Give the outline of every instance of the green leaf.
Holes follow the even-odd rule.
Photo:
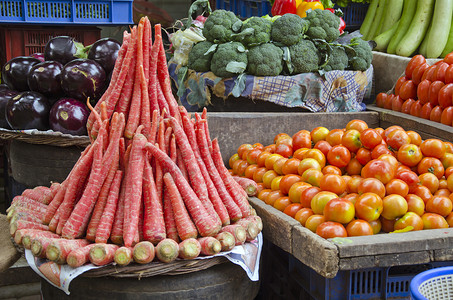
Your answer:
[[[244,72],[247,66],[246,63],[242,62],[232,61],[228,63],[225,69],[229,72],[231,73],[238,74]]]
[[[236,21],[238,22],[233,23],[232,28],[233,32],[239,32],[241,30],[242,26],[242,21],[240,20]]]
[[[238,44],[237,51],[241,53],[247,52],[246,48],[241,44],[239,46]]]
[[[290,52],[288,47],[282,47],[283,53],[283,59],[287,67],[290,74],[292,74],[294,70],[293,66],[291,62],[291,57]]]
[[[211,13],[211,8],[209,2],[209,0],[197,0],[193,2],[189,8],[188,14],[188,18],[185,24],[183,29],[185,29],[191,27],[193,19],[193,14],[202,15],[206,12],[207,14]]]
[[[184,81],[186,77],[188,69],[188,67],[184,66],[178,70],[177,78],[178,78],[177,82],[178,86],[177,96],[180,98],[184,95],[185,89]]]
[[[246,75],[243,73],[236,78],[234,82],[235,84],[232,90],[232,95],[237,98],[240,97],[242,93],[245,89],[246,85]]]
[[[214,44],[203,54],[206,55],[207,55],[216,51],[218,44]]]

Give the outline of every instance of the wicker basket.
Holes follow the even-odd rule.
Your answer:
[[[0,139],[7,140],[12,140],[14,139],[32,144],[41,144],[62,147],[69,147],[74,146],[85,147],[90,144],[89,136],[75,136],[58,132],[50,131],[27,130],[25,131],[11,130],[0,128]]]

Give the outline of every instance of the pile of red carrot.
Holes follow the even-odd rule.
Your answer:
[[[125,32],[123,41],[108,89],[93,109],[86,126],[92,143],[84,150],[65,181],[46,187],[41,186],[25,190],[22,195],[15,197],[8,211],[11,233],[17,243],[32,251],[35,256],[47,258],[60,264],[67,263],[75,268],[88,262],[98,265],[103,265],[114,261],[119,265],[126,265],[133,261],[137,263],[148,263],[156,258],[163,262],[170,262],[177,258],[191,259],[201,255],[211,255],[230,250],[236,245],[255,239],[262,228],[261,220],[247,202],[247,194],[233,178],[224,165],[217,139],[210,139],[206,110],[201,114],[190,114],[178,104],[172,93],[160,24],[154,26],[154,42],[152,38],[152,26],[145,16],[130,32]]]

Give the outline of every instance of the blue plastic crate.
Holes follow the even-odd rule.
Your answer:
[[[7,23],[14,24],[18,23],[35,24],[49,24],[73,25],[77,24],[92,25],[108,25],[133,24],[133,0],[0,0],[0,23]]]
[[[271,6],[269,0],[216,0],[216,9],[222,9],[226,10],[231,11],[241,18],[244,19],[254,16],[258,16],[260,17],[271,13]]]
[[[344,7],[340,7],[336,5],[335,5],[334,9],[340,8],[344,14],[343,18],[346,24],[346,29],[349,30],[354,30],[359,28],[365,18],[369,5],[370,4],[356,3],[350,3],[348,6]]]
[[[238,15],[239,11],[238,10],[238,4],[239,0],[216,0],[216,9],[221,9],[233,12],[234,14]]]

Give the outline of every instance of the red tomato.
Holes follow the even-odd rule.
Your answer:
[[[331,174],[325,174],[321,179],[319,188],[320,187],[322,191],[329,191],[339,195],[343,194],[346,190],[346,183],[342,176],[341,175]]]
[[[302,208],[295,214],[294,218],[303,226],[305,226],[307,219],[314,214],[312,210],[309,208]]]
[[[429,101],[422,106],[420,113],[420,117],[425,119],[429,120],[430,116],[433,106]]]
[[[409,79],[412,78],[413,74],[415,68],[427,62],[424,56],[419,54],[414,56],[413,56],[409,62],[408,63],[405,70],[405,74]]]
[[[266,151],[262,151],[258,156],[256,160],[256,164],[260,167],[264,167],[265,165],[265,161],[268,156],[272,154],[272,153]]]
[[[325,166],[326,162],[326,156],[318,149],[309,149],[304,153],[303,158],[313,158],[318,161],[321,166],[321,168]]]
[[[372,149],[376,146],[380,144],[382,142],[382,138],[378,132],[375,129],[369,128],[365,130],[360,134],[360,140],[363,146],[368,149]]]
[[[392,105],[391,109],[394,111],[401,111],[404,100],[399,96],[397,96],[393,98]]]
[[[395,85],[394,91],[395,95],[399,95],[400,89],[403,83],[411,79],[406,76],[401,76],[403,77],[400,77],[397,81]]]
[[[439,91],[438,96],[438,103],[441,108],[445,108],[450,106],[453,105],[452,99],[453,97],[453,83],[452,83],[444,85]]]
[[[420,145],[420,149],[423,155],[426,156],[438,158],[442,158],[446,152],[446,148],[444,142],[438,139],[425,139]]]
[[[316,149],[318,149],[325,155],[323,156],[327,156],[327,154],[332,147],[328,142],[324,140],[320,140],[315,144],[313,148]]]
[[[298,169],[300,162],[300,160],[296,158],[291,158],[287,160],[286,161],[282,167],[282,172],[284,175],[293,174],[298,174]]]
[[[383,108],[391,110],[392,109],[393,101],[393,99],[397,96],[393,94],[390,94],[386,99],[384,102],[384,106]]]
[[[297,212],[302,208],[300,203],[293,203],[286,206],[286,207],[283,211],[283,213],[287,214],[289,216],[294,218]]]
[[[318,226],[323,223],[325,222],[325,217],[322,215],[318,214],[314,214],[309,217],[308,218],[305,223],[305,227],[313,232],[316,232]]]
[[[301,130],[297,132],[292,136],[292,141],[293,149],[294,151],[300,148],[311,148],[311,136],[309,131],[305,130]]]
[[[302,175],[305,171],[309,169],[313,169],[322,170],[322,168],[320,164],[316,159],[312,158],[305,158],[300,161],[298,166],[297,173],[300,175]]]
[[[248,165],[244,172],[244,177],[251,179],[253,179],[253,176],[255,172],[259,167],[255,164],[252,164]]]
[[[248,154],[246,154],[246,159],[249,164],[256,164],[257,162],[258,157],[262,152],[262,150],[258,148],[254,148],[244,152]]]
[[[444,108],[441,115],[441,119],[440,123],[451,126],[453,126],[453,106],[449,106],[449,107]]]
[[[263,177],[267,170],[265,167],[258,167],[253,174],[253,175],[252,179],[256,182],[259,183],[263,183]]]
[[[311,201],[314,196],[322,190],[318,187],[315,187],[313,186],[303,190],[301,194],[300,201],[303,207],[312,209],[311,208]]]
[[[445,76],[445,82],[446,84],[453,83],[453,69],[452,64],[450,64],[446,71]]]
[[[431,111],[429,120],[436,122],[440,122],[441,120],[442,109],[441,107],[437,105]]]
[[[431,81],[425,79],[418,84],[417,89],[417,95],[419,102],[420,100],[422,104],[429,102],[429,91],[431,83]]]
[[[301,180],[301,176],[293,174],[287,174],[289,175],[284,175],[282,179],[280,180],[279,187],[283,194],[287,195],[291,187],[294,183],[302,181]]]
[[[285,196],[283,197],[279,197],[281,198],[276,199],[273,205],[273,207],[283,212],[286,208],[287,207],[292,204],[289,198],[290,197]]]
[[[398,160],[402,163],[407,166],[412,167],[416,166],[421,160],[423,156],[421,151],[419,147],[413,144],[406,144],[399,148],[397,156]]]
[[[345,132],[344,130],[340,129],[332,129],[334,130],[330,130],[325,139],[332,147],[336,145],[337,145],[341,144],[342,138]]]
[[[298,181],[291,185],[291,186],[288,192],[288,196],[292,203],[300,203],[301,196],[304,190],[311,187],[312,186],[302,181]]]
[[[274,138],[273,142],[275,143],[273,144],[277,144],[277,141],[283,138],[292,138],[286,133],[278,133]]]
[[[434,81],[435,79],[433,80],[433,75],[437,66],[436,65],[432,65],[427,68],[423,74],[421,80],[422,81],[426,79],[430,80],[430,81]]]
[[[409,187],[407,184],[407,183],[400,179],[395,179],[396,178],[393,179],[385,185],[386,193],[386,195],[395,194],[402,195],[400,196],[406,197],[409,192]]]
[[[396,220],[388,220],[385,218],[381,216],[379,220],[381,221],[382,229],[382,231],[388,233],[394,231],[394,225],[396,222]]]
[[[364,193],[358,197],[355,203],[355,209],[357,217],[366,221],[369,222],[379,219],[381,213],[383,209],[383,203],[381,197],[374,193]]]
[[[422,198],[414,194],[408,194],[405,198],[408,204],[408,212],[413,212],[421,216],[424,214],[425,210],[425,204]]]
[[[365,178],[375,178],[379,180],[384,184],[388,183],[390,180],[394,178],[395,172],[394,168],[386,161],[378,159],[373,159],[365,165],[362,169],[361,176]]]
[[[449,64],[451,65],[453,62],[453,52],[450,52],[452,53],[448,53],[444,58],[443,61],[444,61]]]
[[[382,92],[380,93],[376,96],[376,98],[375,103],[377,107],[383,108],[384,107],[384,103],[388,96],[388,94],[383,92]]]
[[[310,184],[314,186],[319,186],[320,181],[323,176],[322,172],[320,170],[311,168],[305,171],[301,176],[303,181]]]
[[[342,176],[342,170],[339,168],[335,166],[331,165],[327,165],[321,170],[324,175],[329,174],[334,174]]]
[[[275,152],[276,144],[273,144],[269,145],[263,148],[263,152],[275,153],[273,152]]]
[[[291,146],[284,143],[281,143],[277,145],[274,153],[279,154],[286,158],[292,156],[293,152],[293,150]]]
[[[426,204],[428,200],[432,198],[433,196],[429,189],[426,187],[422,185],[417,185],[413,190],[413,192],[411,192],[421,198],[424,202]]]
[[[335,222],[328,221],[328,222],[321,223],[317,228],[316,230],[316,234],[326,239],[338,237],[347,237],[347,232],[343,225],[339,223]]]
[[[415,103],[411,106],[410,112],[410,115],[417,117],[419,117],[422,106],[421,102],[417,100],[417,101],[413,102]]]
[[[412,79],[414,83],[418,85],[421,81],[421,79],[424,73],[429,66],[427,63],[422,63],[424,64],[421,64],[415,68],[412,74]]]
[[[349,150],[344,146],[340,145],[336,145],[329,150],[327,157],[327,161],[332,165],[336,166],[340,168],[347,166],[351,158],[351,155]]]
[[[427,187],[433,195],[439,188],[439,179],[432,173],[426,172],[428,173],[419,174],[420,184]]]
[[[325,140],[325,138],[329,132],[329,129],[325,128],[327,127],[317,127],[313,129],[310,133],[312,142],[315,143],[319,141],[320,140]]]
[[[422,215],[423,225],[424,223],[424,229],[433,229],[448,228],[449,226],[445,218],[438,214],[434,213],[426,213]]]
[[[373,235],[373,229],[370,224],[364,220],[358,219],[352,221],[346,226],[346,230],[348,234],[348,236],[360,236]]]
[[[385,144],[381,144],[374,147],[374,148],[371,153],[371,155],[372,159],[376,159],[383,154],[392,154],[393,156],[393,152],[389,150],[387,145]]]
[[[350,129],[345,131],[342,137],[341,144],[346,147],[349,151],[354,153],[358,151],[361,147],[362,146],[361,139],[361,134],[358,130],[354,129]]]
[[[384,198],[386,194],[386,190],[385,186],[382,182],[375,178],[363,178],[359,183],[357,188],[357,192],[360,196],[361,195],[365,193],[373,193],[377,195],[382,198]]]
[[[411,113],[410,112],[411,107],[415,101],[415,100],[410,98],[403,102],[401,109],[401,112],[407,114]]]
[[[388,220],[394,220],[398,218],[403,216],[407,212],[408,208],[407,202],[405,198],[400,195],[394,194],[392,194],[387,196],[382,199],[383,205],[383,210],[381,214],[381,216],[387,219]]]
[[[435,106],[439,104],[438,100],[439,92],[444,86],[445,85],[444,82],[440,81],[435,81],[430,84],[428,93],[428,97],[429,103],[430,101],[432,105]]]
[[[390,132],[386,140],[387,143],[392,149],[397,150],[402,146],[410,143],[410,138],[407,134],[405,130],[395,130],[391,132]]]
[[[430,172],[434,174],[439,179],[441,179],[444,174],[444,168],[441,161],[439,159],[432,157],[424,157],[417,166],[417,170],[418,174],[424,174],[422,173]]]
[[[440,62],[437,67],[435,71],[433,76],[435,76],[436,80],[438,80],[444,82],[445,82],[446,71],[449,66],[449,64],[445,62]]]
[[[394,225],[394,230],[402,230],[410,226],[414,229],[410,230],[413,231],[423,230],[424,226],[422,218],[417,214],[413,212],[407,212],[407,213],[396,221]]]
[[[324,208],[323,213],[327,221],[332,221],[344,224],[346,224],[353,220],[355,215],[355,211],[354,204],[348,200],[341,198],[336,198],[327,202]]]
[[[357,152],[355,157],[359,162],[361,165],[365,165],[372,159],[371,155],[371,151],[367,149],[362,147]]]
[[[386,140],[386,139],[391,132],[395,130],[404,130],[401,126],[397,125],[393,125],[391,126],[390,126],[384,130],[384,140]]]
[[[241,160],[244,154],[247,150],[253,149],[253,146],[250,144],[241,144],[238,149],[237,152],[238,155]]]
[[[311,208],[315,214],[323,214],[324,208],[327,203],[328,202],[333,199],[338,198],[338,195],[334,193],[327,191],[321,191],[314,195],[312,199],[311,200]]]
[[[357,193],[358,191],[358,186],[362,180],[363,180],[361,176],[355,175],[354,174],[348,182],[347,180],[347,192],[349,193],[348,196],[351,193]]]
[[[422,140],[420,134],[417,133],[417,132],[410,130],[405,132],[409,135],[409,136],[411,139],[411,144],[414,144],[418,146],[421,144]]]
[[[364,121],[359,119],[354,119],[350,121],[349,121],[345,127],[345,130],[349,130],[354,129],[360,132],[361,133],[366,129],[368,128],[368,124]]]
[[[406,100],[410,98],[416,98],[417,96],[417,86],[412,80],[408,80],[403,83],[402,83],[398,93],[397,95],[402,98],[400,99]]]

